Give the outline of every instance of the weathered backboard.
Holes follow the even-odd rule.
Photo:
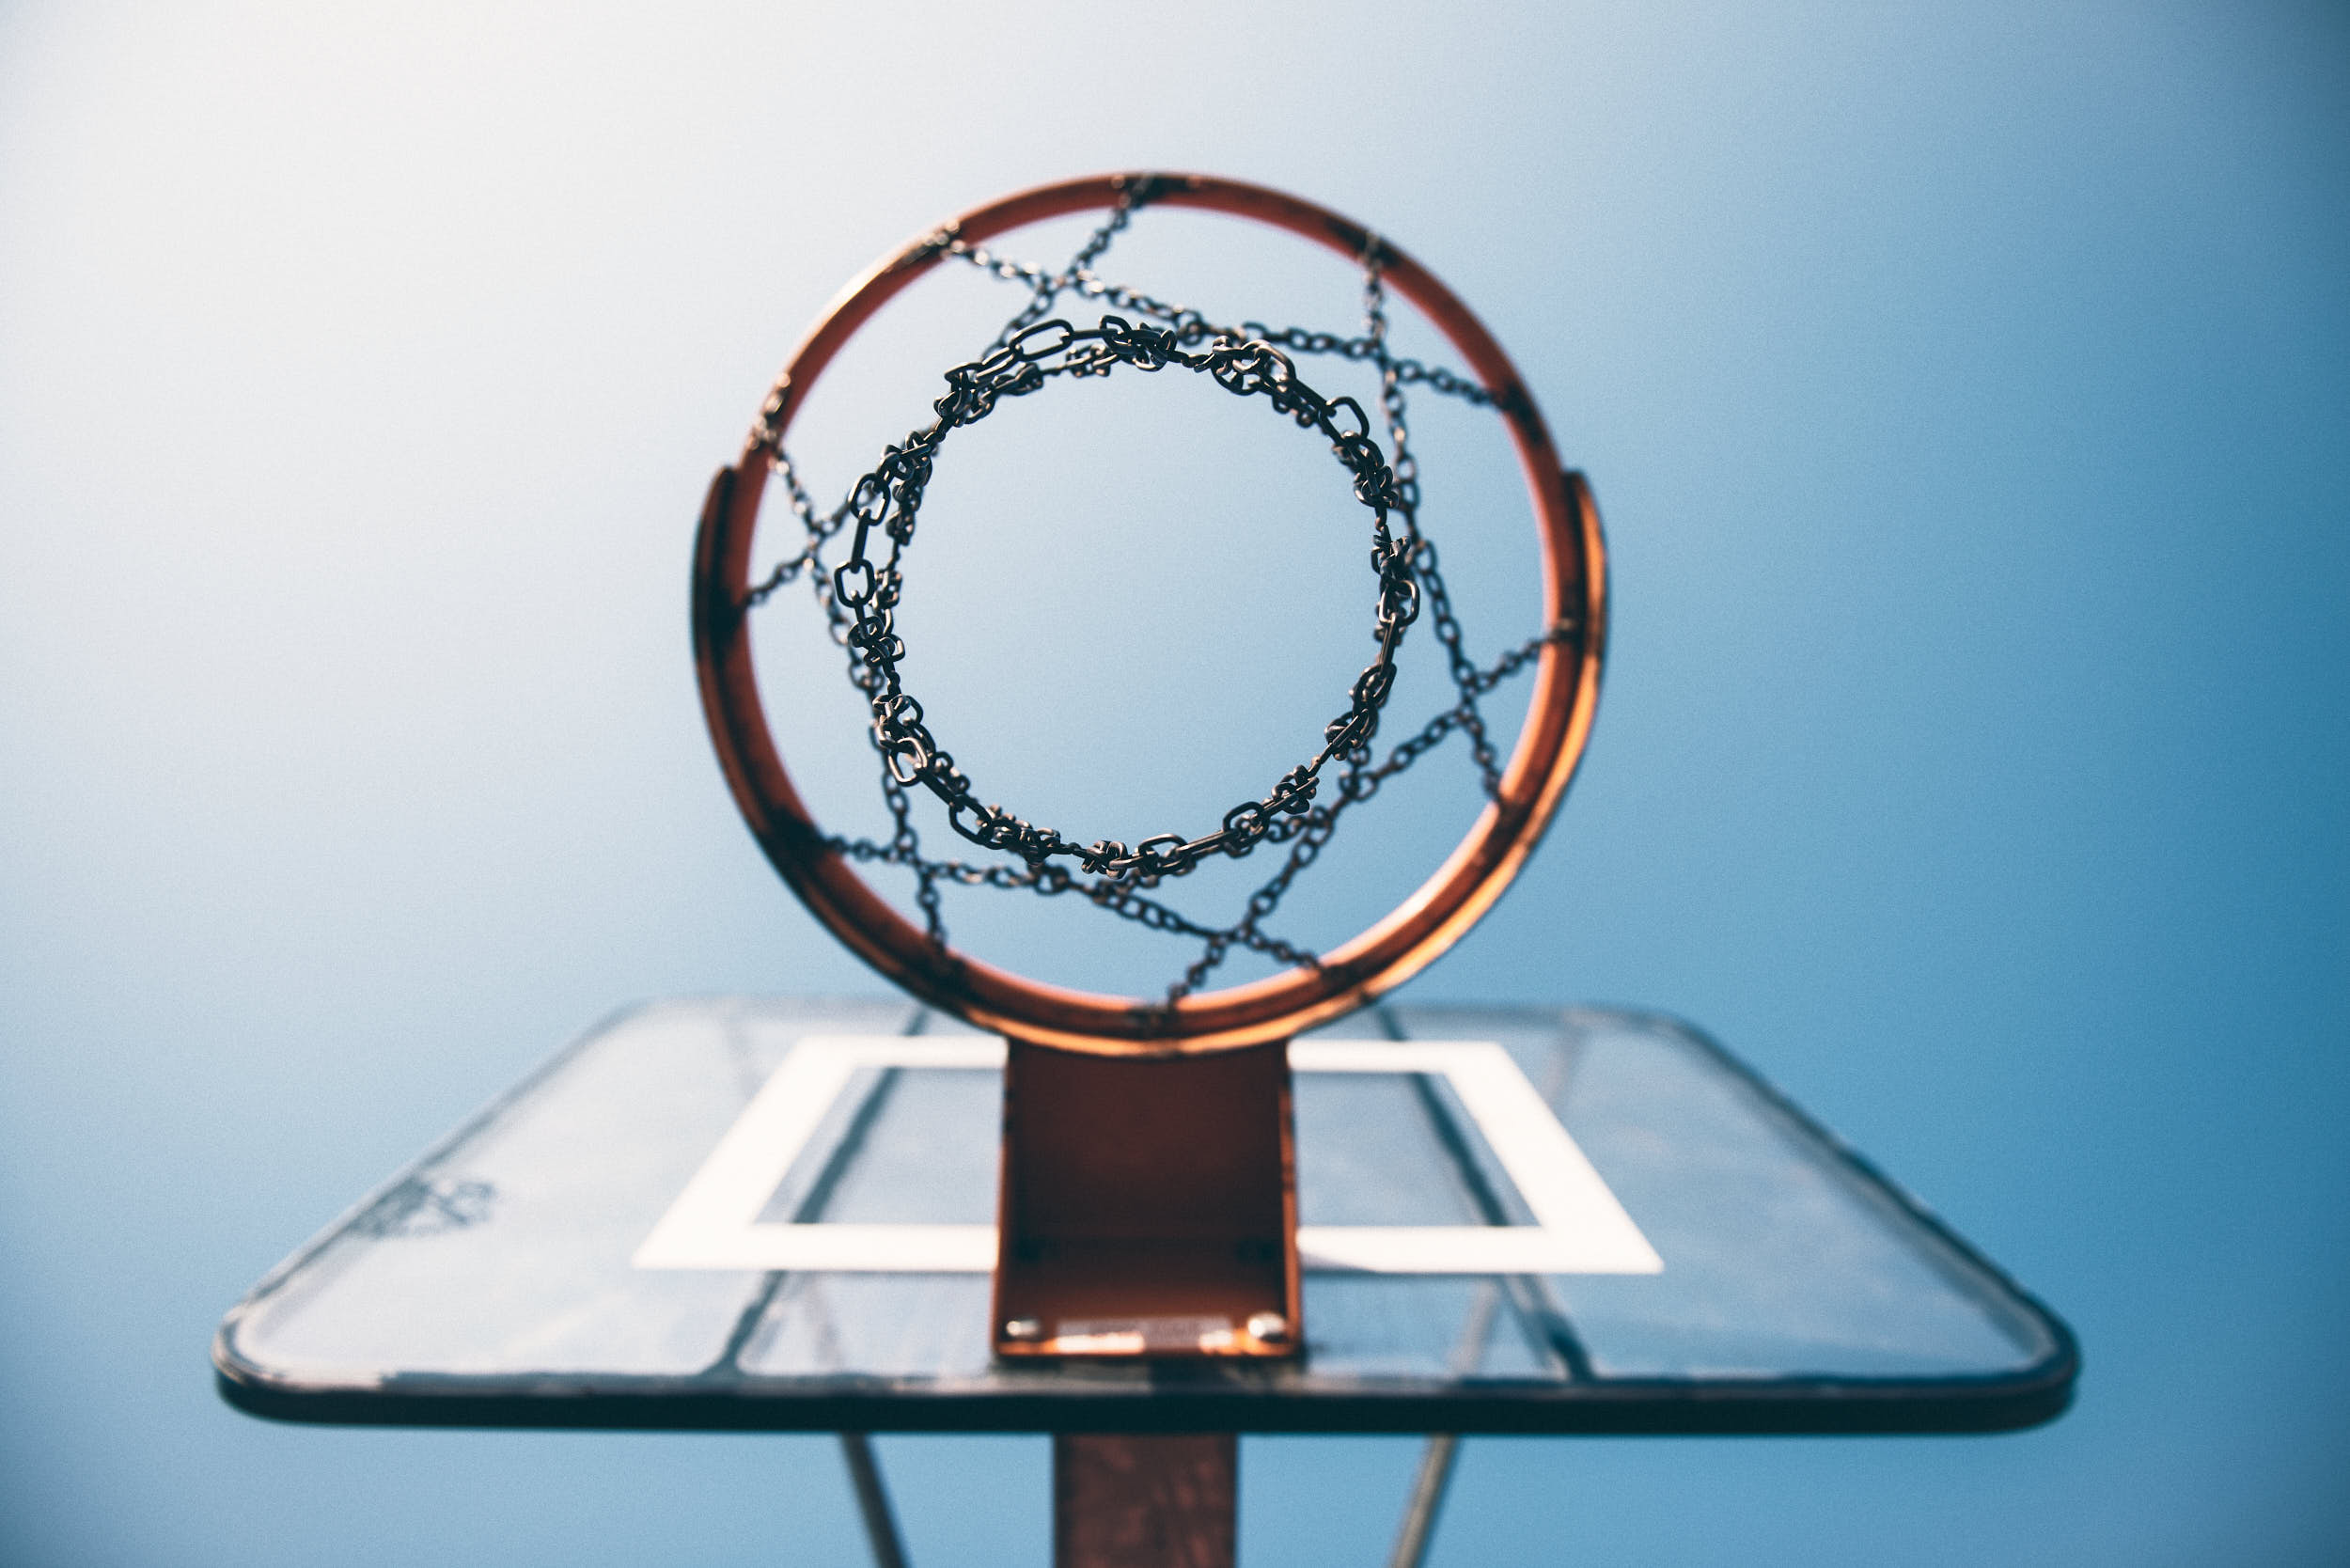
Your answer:
[[[1718,1047],[1672,1019],[1618,1011],[1380,1009],[1293,1043],[1306,1350],[1301,1363],[998,1364],[988,1349],[1003,1044],[904,1004],[719,999],[647,1004],[606,1022],[403,1172],[263,1280],[223,1324],[213,1352],[223,1394],[246,1411],[297,1421],[635,1428],[1115,1432],[1841,1432],[1998,1430],[2050,1419],[2069,1402],[2078,1358],[2062,1324]],[[1165,1319],[1088,1325],[1112,1346],[1156,1345],[1224,1326]]]

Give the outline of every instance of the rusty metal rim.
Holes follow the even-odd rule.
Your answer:
[[[1435,960],[1491,906],[1521,869],[1556,810],[1585,748],[1595,712],[1606,628],[1605,541],[1588,486],[1561,466],[1538,410],[1507,355],[1465,306],[1419,264],[1358,225],[1305,199],[1244,182],[1199,175],[1100,175],[1019,192],[965,213],[952,227],[973,244],[1037,222],[1115,205],[1128,180],[1153,180],[1152,204],[1200,208],[1275,226],[1354,259],[1378,243],[1386,283],[1434,321],[1490,393],[1506,419],[1532,496],[1543,558],[1544,624],[1574,623],[1575,637],[1546,643],[1537,662],[1528,717],[1496,795],[1438,870],[1386,917],[1324,956],[1322,964],[1164,1004],[1041,983],[932,943],[833,851],[793,786],[768,729],[752,665],[745,603],[750,554],[772,448],[834,355],[884,305],[944,259],[933,231],[917,238],[849,286],[798,347],[779,383],[768,436],[755,431],[740,462],[713,479],[699,525],[694,566],[693,618],[698,683],[713,741],[734,798],[772,863],[815,917],[862,959],[912,995],[979,1027],[1055,1046],[1111,1055],[1177,1055],[1226,1049],[1288,1037],[1376,999]]]

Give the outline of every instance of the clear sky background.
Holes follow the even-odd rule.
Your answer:
[[[696,992],[872,992],[765,870],[723,792],[692,695],[682,585],[697,501],[799,331],[844,279],[911,232],[1010,187],[1107,167],[1201,167],[1294,189],[1379,225],[1453,281],[1512,349],[1607,510],[1619,589],[1607,698],[1586,774],[1525,883],[1415,998],[1646,1004],[1701,1022],[1907,1184],[2074,1323],[2088,1357],[2077,1408],[2044,1431],[1991,1439],[1472,1442],[1435,1549],[1436,1562],[2320,1564],[2350,1560],[2350,26],[2339,8],[2249,5],[1330,7],[80,8],[0,5],[0,1560],[26,1564],[853,1562],[854,1510],[826,1439],[316,1432],[263,1426],[216,1402],[204,1356],[217,1316],[299,1240],[570,1036],[629,999]],[[1280,1439],[1246,1448],[1243,1554],[1256,1563],[1378,1560],[1416,1457],[1406,1441]],[[887,1438],[881,1446],[918,1562],[1042,1562],[1047,1477],[1041,1439]],[[1242,580],[1208,612],[1244,628],[1280,613],[1277,595]],[[1078,766],[1087,736],[1040,724],[1035,754]]]

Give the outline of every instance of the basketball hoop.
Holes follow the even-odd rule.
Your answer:
[[[731,792],[763,850],[807,908],[852,950],[912,995],[980,1027],[1064,1049],[1116,1056],[1190,1055],[1279,1041],[1379,997],[1437,958],[1490,907],[1521,869],[1557,808],[1587,742],[1597,697],[1606,612],[1603,539],[1588,487],[1559,463],[1538,409],[1503,351],[1442,283],[1386,240],[1318,205],[1259,186],[1201,176],[1095,177],[1027,191],[983,206],[911,243],[854,282],[797,349],[762,409],[739,463],[716,476],[705,506],[695,558],[694,626],[703,709]],[[897,679],[889,598],[938,442],[1008,395],[1128,366],[1152,370],[1178,365],[1272,404],[1329,441],[1373,516],[1380,650],[1311,759],[1205,834],[1079,845],[978,800]],[[750,652],[750,609],[804,572],[842,619],[901,823],[905,789],[927,788],[965,839],[1016,857],[1013,867],[976,868],[826,833],[804,802],[771,735]],[[955,259],[1029,284],[1033,296],[981,358],[951,371],[938,422],[891,448],[831,515],[818,514],[783,453],[794,416],[851,337],[913,281]],[[1506,424],[1531,495],[1543,564],[1543,634],[1484,669],[1467,664],[1417,518],[1417,478],[1402,416],[1404,385],[1421,383],[1495,408]],[[1363,337],[1214,327],[1195,312],[1104,281],[1090,270],[1113,237],[1148,205],[1208,210],[1287,230],[1363,266],[1368,326]],[[1338,814],[1456,729],[1472,733],[1488,797],[1465,839],[1415,893],[1358,936],[1314,955],[1262,932],[1261,916],[1319,850]],[[962,952],[945,939],[933,886],[940,879],[1083,895],[1133,919],[1203,940],[1207,950],[1162,1001],[1086,992],[1025,978]],[[1462,701],[1381,760],[1369,749],[1392,678],[1395,649],[1424,602],[1434,606]],[[1246,855],[1266,841],[1289,845],[1288,858],[1242,920],[1221,930],[1191,923],[1145,893],[1214,855]],[[984,248],[1002,234],[1046,220],[1103,209],[1110,216],[1060,274],[1018,266]],[[1391,450],[1382,455],[1357,403],[1314,393],[1288,350],[1375,360]],[[755,580],[751,548],[770,472],[783,476],[810,540],[799,556]],[[1384,290],[1417,306],[1464,359],[1467,377],[1395,357],[1385,341]],[[1506,764],[1491,757],[1475,699],[1531,664],[1528,714]],[[906,918],[859,875],[858,861],[911,864],[929,930]],[[1291,966],[1264,979],[1203,993],[1192,988],[1234,945],[1255,949]],[[1114,306],[1095,326],[1047,319],[1063,293]],[[825,571],[823,541],[853,532],[850,558]]]

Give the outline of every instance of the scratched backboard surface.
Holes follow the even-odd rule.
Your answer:
[[[995,1366],[985,1332],[1000,1090],[994,1042],[903,1005],[722,999],[648,1004],[603,1025],[382,1189],[264,1280],[225,1321],[214,1351],[224,1393],[245,1408],[282,1419],[394,1423],[971,1430],[1829,1431],[1988,1429],[2030,1424],[2064,1408],[2077,1363],[2061,1324],[1710,1043],[1673,1020],[1614,1011],[1385,1010],[1352,1019],[1294,1047],[1307,1355],[1302,1366]]]

